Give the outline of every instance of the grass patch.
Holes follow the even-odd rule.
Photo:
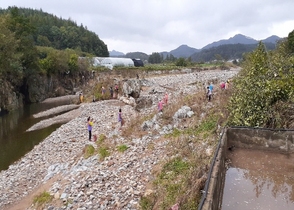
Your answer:
[[[103,146],[98,149],[98,153],[100,156],[102,160],[103,160],[110,155],[109,148],[105,146]]]
[[[43,191],[45,192],[43,192],[40,194],[35,196],[33,200],[33,203],[37,205],[37,206],[41,206],[45,204],[50,202],[53,198],[54,197],[50,195],[49,192]]]
[[[217,121],[215,117],[212,117],[204,121],[200,124],[196,130],[196,134],[199,134],[200,133],[213,131],[215,130],[217,125]]]
[[[84,149],[84,158],[86,159],[94,155],[95,153],[95,148],[91,145],[86,145]]]
[[[164,179],[167,177],[165,176],[170,176],[172,173],[172,176],[177,175],[184,172],[185,171],[189,169],[189,163],[185,161],[181,160],[183,159],[179,157],[177,157],[173,159],[172,160],[165,164],[162,170],[162,172],[160,176],[160,179]]]
[[[97,138],[96,144],[99,145],[104,143],[106,139],[106,136],[104,134],[100,134],[98,140]]]
[[[142,210],[149,210],[153,209],[155,203],[156,197],[155,199],[155,194],[152,193],[151,195],[147,196],[145,196],[141,197],[139,204]]]
[[[118,151],[121,152],[125,152],[128,148],[128,146],[124,144],[122,145],[117,146]]]
[[[182,136],[182,131],[181,131],[176,128],[174,128],[172,132],[173,133],[165,134],[166,139],[167,138],[168,138],[172,137],[175,138],[180,136],[181,134]]]

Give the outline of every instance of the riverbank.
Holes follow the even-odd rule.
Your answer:
[[[146,79],[153,85],[145,87],[141,94],[147,96],[153,90],[152,98],[153,103],[151,107],[138,113],[132,106],[125,104],[118,100],[109,100],[83,104],[78,108],[80,115],[63,125],[27,154],[21,160],[10,166],[8,170],[0,171],[0,186],[2,194],[0,204],[0,209],[36,209],[32,204],[32,199],[41,189],[50,192],[55,198],[47,209],[59,209],[62,205],[62,209],[138,209],[139,198],[146,193],[146,186],[153,178],[152,172],[159,162],[169,157],[164,153],[168,141],[161,132],[144,132],[141,137],[123,137],[117,119],[118,111],[121,107],[126,124],[125,123],[123,130],[127,128],[132,120],[156,110],[158,101],[168,90],[170,97],[170,103],[176,103],[179,96],[192,94],[198,91],[203,91],[203,83],[210,81],[225,81],[237,74],[238,70],[224,71],[218,70],[181,74],[151,77]],[[89,141],[86,126],[86,120],[88,116],[94,117],[93,133],[98,136],[104,134],[109,143],[115,145],[126,145],[128,149],[123,154],[116,149],[111,152],[110,156],[102,161],[98,154],[84,160],[83,154],[84,146],[89,144],[96,148],[100,145]],[[148,146],[151,142],[155,146],[151,148]],[[158,129],[161,130],[160,124]]]

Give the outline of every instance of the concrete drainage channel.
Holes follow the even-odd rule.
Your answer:
[[[294,208],[294,130],[276,130],[256,128],[240,127],[230,127],[225,130],[221,137],[210,169],[209,174],[200,204],[198,210],[236,210],[255,209],[259,210],[268,209],[272,210],[277,209],[289,210]]]

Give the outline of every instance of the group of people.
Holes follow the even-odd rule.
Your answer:
[[[220,85],[220,88],[223,89],[228,89],[229,87],[229,82],[231,81],[227,80],[226,82],[222,82]]]
[[[94,122],[93,118],[89,117],[87,119],[87,127],[89,135],[89,141],[92,141],[92,131],[94,123]],[[121,108],[119,108],[118,117],[118,121],[120,124],[120,131],[124,123],[124,121],[122,117],[122,112]],[[95,142],[97,140],[97,136],[95,135],[93,135],[94,139]]]
[[[166,92],[163,99],[159,101],[158,106],[158,112],[162,112],[163,110],[164,105],[167,105],[168,101],[168,93]]]
[[[210,83],[210,85],[206,87],[206,96],[209,102],[210,101],[211,101],[213,94],[213,88],[214,88],[212,83]],[[224,90],[225,89],[229,89],[229,85],[230,81],[228,80],[225,82],[220,83],[220,89]]]
[[[112,86],[109,88],[110,96],[112,98],[117,98],[118,96],[119,89],[117,84],[115,84],[114,90]],[[103,86],[101,90],[102,95],[105,95],[106,94],[106,90]]]

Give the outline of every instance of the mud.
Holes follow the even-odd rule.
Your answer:
[[[222,210],[231,210],[236,209],[241,210],[250,209],[265,210],[263,209],[270,210],[280,209],[287,210],[294,209],[294,154],[283,154],[259,150],[235,149],[227,154],[230,164],[226,174],[222,204]]]

